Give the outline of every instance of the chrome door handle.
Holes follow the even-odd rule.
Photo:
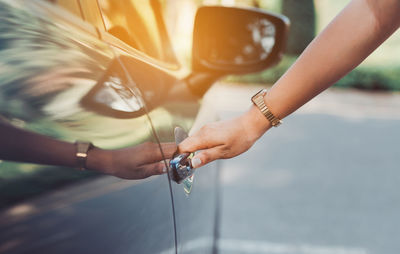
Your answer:
[[[172,180],[173,180],[178,183],[180,183],[187,178],[193,175],[195,169],[192,167],[191,160],[192,156],[193,158],[193,153],[185,153],[181,154],[175,154],[171,160],[170,161],[171,175],[170,173]]]
[[[179,153],[179,151],[176,151],[173,156],[169,163],[170,169],[169,174],[171,179],[179,184],[183,182],[185,191],[188,195],[191,191],[193,182],[194,173],[195,169],[192,166],[191,160],[195,153]],[[175,141],[177,145],[187,138],[188,136],[187,132],[181,127],[176,127],[174,130]]]

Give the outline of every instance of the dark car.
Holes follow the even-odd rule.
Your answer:
[[[167,142],[180,142],[186,135],[208,121],[216,120],[215,112],[200,103],[203,95],[214,82],[227,74],[241,74],[263,70],[278,61],[283,50],[288,22],[285,17],[253,9],[213,6],[197,7],[196,1],[185,1],[197,10],[196,18],[189,16],[186,20],[191,27],[194,20],[192,57],[189,63],[184,45],[190,44],[190,35],[180,45],[176,38],[181,36],[179,26],[171,29],[183,10],[179,1],[107,0],[60,0],[56,1],[24,0],[0,0],[0,118],[18,127],[70,142],[77,140],[89,140],[97,146],[110,149],[136,145],[140,149],[149,153],[160,152],[161,144]],[[215,253],[218,234],[219,177],[216,162],[208,165],[189,177],[177,180],[169,167],[169,173],[140,180],[124,180],[91,172],[58,167],[27,164],[2,161],[0,165],[0,192],[1,198],[0,227],[0,253]],[[164,158],[167,166],[171,158]]]

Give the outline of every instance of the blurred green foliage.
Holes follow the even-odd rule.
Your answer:
[[[362,89],[375,90],[381,90],[400,91],[400,81],[399,72],[400,66],[377,66],[375,67],[367,65],[368,66],[361,66],[355,69],[348,74],[336,83],[335,86],[340,87],[350,87]]]
[[[314,4],[314,0],[283,0],[281,4],[282,6],[282,14],[286,16],[290,19],[291,23],[286,49],[286,53],[294,55],[298,55],[302,53],[302,52],[313,39],[315,35],[316,25],[316,17]]]
[[[297,59],[295,55],[302,51],[303,46],[299,45],[298,51],[296,51],[296,38],[301,38],[297,42],[310,40],[310,36],[314,31],[319,32],[348,4],[348,0],[339,0],[335,1],[323,0],[256,0],[256,6],[271,11],[285,14],[291,18],[291,27],[292,33],[287,44],[286,57],[285,55],[279,64],[262,72],[239,76],[230,76],[225,79],[229,82],[240,83],[272,84],[277,81],[294,62]],[[365,89],[372,90],[377,90],[400,91],[400,33],[400,31],[394,35],[360,65],[341,79],[335,85],[336,87]],[[300,31],[304,28],[309,28],[309,31]],[[296,30],[295,35],[292,29]],[[312,24],[314,19],[315,24]]]
[[[225,79],[227,82],[242,83],[268,83],[272,84],[278,80],[285,72],[295,60],[296,58],[297,57],[289,56],[284,56],[282,60],[277,65],[262,72],[248,74],[246,75],[235,75],[229,76]]]
[[[389,66],[381,65],[377,66],[367,65],[362,65],[349,73],[335,84],[336,87],[349,87],[361,89],[377,90],[400,91],[400,77],[399,72],[400,66],[396,65],[395,66],[387,65]],[[297,57],[289,56],[285,56],[278,65],[275,66],[262,72],[238,76],[230,76],[226,78],[226,82],[243,83],[254,83],[258,84],[263,83],[272,84],[276,82],[295,61]]]

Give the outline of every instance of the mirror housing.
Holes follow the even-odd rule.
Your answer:
[[[231,7],[211,6],[200,7],[196,15],[193,37],[192,62],[194,72],[215,72],[223,74],[242,74],[260,71],[278,62],[281,58],[285,46],[288,29],[290,23],[287,17],[256,9],[247,9]]]

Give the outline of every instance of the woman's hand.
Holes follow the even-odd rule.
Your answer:
[[[230,120],[211,123],[204,126],[197,132],[193,135],[189,137],[179,144],[179,152],[194,152],[200,150],[192,160],[192,164],[195,169],[217,159],[222,159],[231,158],[241,154],[248,150],[255,142],[260,137],[267,131],[270,126],[269,122],[254,105],[250,110],[244,114],[236,118]]]
[[[87,167],[90,169],[96,170],[106,174],[112,175],[124,179],[142,179],[154,175],[159,175],[167,172],[159,146],[157,143],[147,142],[136,146],[121,149],[111,150],[104,150],[97,148],[90,150],[88,154]],[[163,143],[161,146],[165,157],[170,159],[177,148],[175,143]]]

